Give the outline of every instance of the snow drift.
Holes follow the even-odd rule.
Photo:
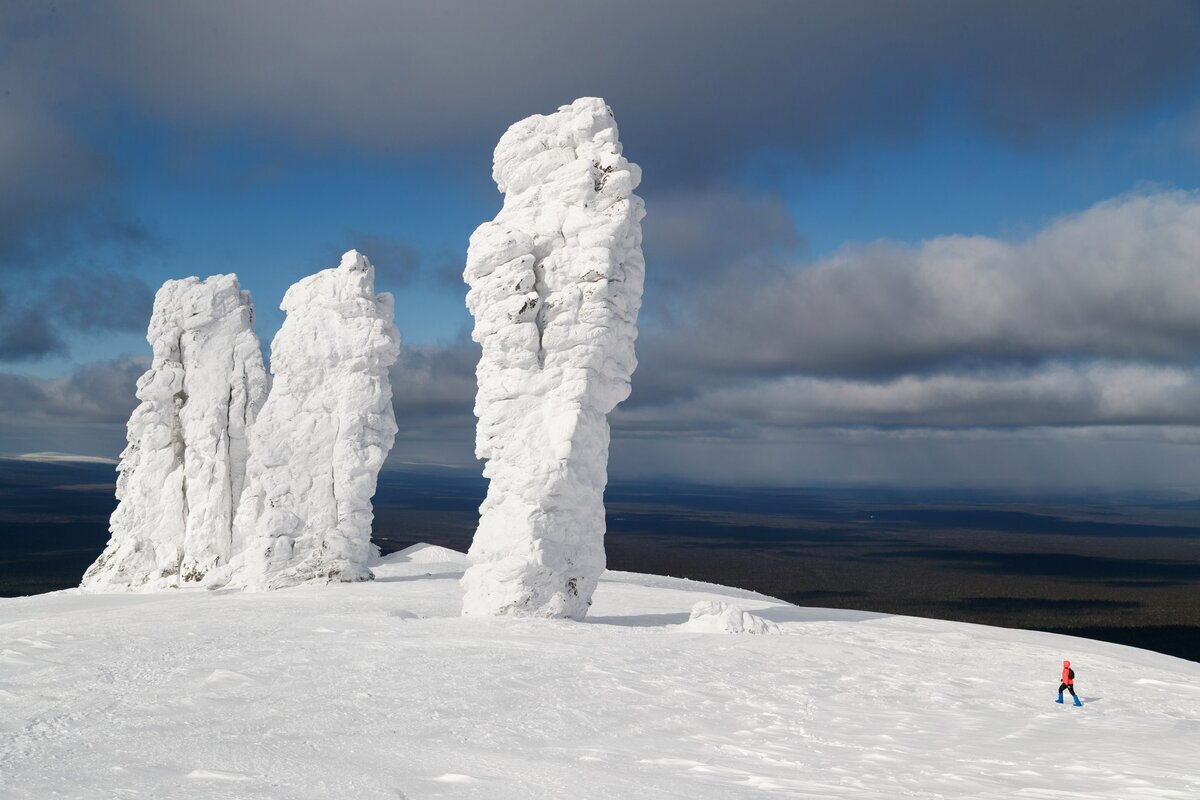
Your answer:
[[[548,116],[534,115],[511,126],[495,148],[493,178],[505,196],[502,211],[472,234],[464,277],[470,287],[466,302],[475,319],[473,338],[482,346],[475,411],[478,418],[476,456],[487,461],[484,472],[490,483],[469,557],[472,563],[464,577],[464,613],[583,618],[605,563],[603,492],[606,484],[609,437],[607,414],[630,393],[630,376],[635,367],[634,344],[644,276],[640,223],[644,203],[632,193],[640,181],[640,168],[623,158],[613,114],[601,98],[582,98]]]
[[[774,622],[752,614],[735,605],[715,600],[697,602],[691,609],[688,621],[679,625],[679,629],[691,632],[710,633],[778,634],[782,631]]]
[[[388,370],[399,353],[399,335],[393,323],[393,296],[374,293],[374,270],[369,261],[355,250],[344,255],[339,266],[303,279],[288,290],[280,307],[288,314],[272,345],[273,389],[251,434],[246,484],[234,525],[234,545],[243,549],[230,570],[210,580],[210,586],[234,585],[256,590],[273,589],[311,581],[358,581],[370,579],[372,504],[378,474],[397,433]]]
[[[253,330],[253,312],[249,293],[241,290],[235,274],[167,281],[156,295],[147,337],[154,353],[151,367],[138,381],[136,395],[141,402],[127,421],[127,442],[118,469],[116,495],[120,502],[110,521],[111,538],[104,552],[83,576],[82,587],[94,590],[153,590],[202,581],[213,570],[225,565],[235,553],[232,537],[233,512],[244,482],[248,447],[247,433],[265,399],[267,384],[259,342]]]

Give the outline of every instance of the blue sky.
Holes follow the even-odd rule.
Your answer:
[[[396,459],[470,464],[472,347],[460,273],[470,232],[500,207],[490,175],[490,149],[508,124],[587,94],[602,94],[615,110],[627,156],[642,166],[648,278],[634,396],[614,416],[614,473],[731,482],[1130,486],[1161,485],[1187,492],[1200,459],[1200,255],[1188,233],[1200,196],[1200,6],[1161,2],[1152,16],[1123,3],[878,3],[633,4],[449,3],[439,7],[358,1],[334,8],[265,2],[236,7],[116,2],[102,15],[84,5],[17,3],[0,14],[0,181],[0,402],[0,453],[51,449],[115,455],[147,350],[143,335],[153,289],[169,278],[235,271],[253,295],[265,349],[283,317],[277,306],[287,286],[357,246],[377,264],[379,289],[393,292],[406,353],[394,373],[401,430]],[[740,318],[723,298],[755,312]]]

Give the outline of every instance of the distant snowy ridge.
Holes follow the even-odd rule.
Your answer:
[[[24,461],[50,463],[88,463],[117,465],[119,460],[105,457],[53,452],[38,452],[30,453],[6,455],[0,455],[1,458]]]
[[[488,490],[469,555],[472,565],[464,577],[464,613],[583,618],[605,563],[603,494],[607,479],[609,436],[607,414],[629,394],[645,265],[641,250],[642,200],[632,193],[641,180],[640,168],[624,159],[612,111],[601,98],[581,98],[549,115],[534,115],[510,126],[495,148],[493,178],[505,196],[502,211],[472,233],[464,278],[470,286],[466,302],[475,320],[472,337],[483,348],[478,366],[476,457],[487,460]]]
[[[227,564],[233,555],[232,520],[245,475],[248,434],[268,391],[249,293],[240,289],[236,275],[215,275],[204,280],[194,277],[166,282],[157,293],[147,335],[153,351],[152,367],[139,379],[136,393],[140,402],[127,423],[127,444],[119,464],[116,492],[119,503],[110,520],[111,538],[104,552],[86,572],[81,586],[95,590],[152,590],[200,582],[213,570]]]

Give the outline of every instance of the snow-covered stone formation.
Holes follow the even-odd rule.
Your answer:
[[[779,626],[774,622],[750,613],[735,605],[716,600],[707,600],[695,603],[690,612],[688,621],[680,624],[677,629],[693,633],[778,634],[782,632]]]
[[[213,570],[227,564],[234,554],[231,523],[245,477],[249,429],[264,401],[268,389],[259,342],[253,330],[253,312],[249,293],[241,290],[235,274],[167,281],[157,293],[147,336],[153,350],[152,367],[138,380],[136,395],[141,402],[127,422],[127,445],[118,468],[116,495],[120,502],[110,521],[111,538],[104,552],[83,576],[82,587],[95,590],[153,590],[202,581]]]
[[[640,222],[644,203],[632,193],[640,181],[640,168],[623,158],[613,114],[601,98],[582,98],[548,116],[534,115],[511,126],[495,148],[493,177],[505,197],[501,213],[472,234],[464,277],[470,286],[466,302],[476,321],[472,338],[483,346],[478,372],[476,457],[488,460],[483,473],[491,481],[469,555],[472,565],[463,577],[464,613],[583,618],[605,563],[603,494],[606,483],[609,436],[607,414],[630,393],[630,377],[636,365],[634,343],[644,277]]]
[[[374,268],[364,256],[353,250],[344,255],[339,265],[303,279],[288,289],[280,307],[288,314],[272,345],[273,388],[251,434],[246,484],[234,525],[234,545],[244,549],[226,574],[214,576],[209,586],[232,585],[257,590],[274,589],[311,581],[357,581],[370,579],[372,504],[378,473],[397,434],[388,369],[399,355],[399,335],[393,323],[393,297],[389,294],[374,294]]]

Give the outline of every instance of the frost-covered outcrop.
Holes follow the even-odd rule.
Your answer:
[[[495,149],[493,177],[505,197],[501,213],[472,234],[464,277],[470,286],[466,302],[476,321],[472,338],[482,346],[475,411],[478,418],[476,456],[488,460],[483,473],[491,481],[469,557],[472,565],[463,577],[464,613],[583,618],[605,561],[603,492],[606,484],[609,437],[607,414],[630,393],[630,376],[635,367],[634,344],[644,276],[640,223],[644,203],[632,193],[640,181],[640,169],[623,158],[612,112],[600,98],[582,98],[548,116],[534,115],[511,126]]]
[[[110,521],[111,538],[103,554],[84,574],[82,587],[97,590],[151,590],[199,582],[234,556],[231,523],[244,480],[247,455],[247,433],[266,397],[267,385],[259,342],[253,330],[253,312],[249,293],[241,290],[236,275],[217,275],[202,281],[194,277],[166,282],[157,293],[147,336],[154,352],[151,368],[139,379],[136,394],[140,402],[127,424],[127,445],[118,470],[116,495],[120,502]]]
[[[251,434],[246,483],[234,526],[234,544],[243,550],[228,573],[213,577],[209,586],[232,585],[258,590],[279,588],[310,581],[354,581],[370,579],[372,503],[378,472],[393,444],[396,428],[388,370],[399,353],[399,335],[393,323],[393,296],[374,292],[374,269],[364,256],[351,250],[343,256],[340,266],[317,273],[289,287],[281,306],[288,316],[272,344],[273,389]]]

